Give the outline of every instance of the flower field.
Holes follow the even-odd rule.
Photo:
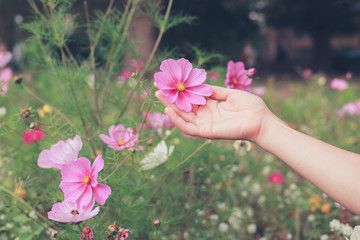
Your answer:
[[[185,111],[190,111],[193,105],[204,105],[213,85],[248,91],[261,96],[271,110],[293,128],[341,148],[355,152],[359,151],[360,100],[358,77],[347,73],[329,76],[325,73],[314,73],[308,69],[286,82],[278,82],[275,76],[265,76],[239,61],[213,61],[219,56],[196,49],[192,62],[180,57],[180,53],[158,49],[156,43],[148,59],[141,60],[133,43],[126,38],[138,1],[129,1],[122,12],[111,7],[111,0],[107,11],[93,16],[87,13],[85,19],[69,18],[68,11],[71,7],[67,1],[28,1],[34,12],[34,18],[23,26],[30,36],[23,44],[24,60],[15,68],[12,64],[12,53],[0,53],[0,239],[156,239],[262,239],[349,239],[354,227],[360,224],[360,217],[353,214],[332,200],[280,160],[248,141],[210,140],[183,135],[163,113],[164,107],[155,97],[156,88],[154,82],[167,99]],[[166,9],[148,6],[146,14],[152,16],[158,31],[158,42],[168,28],[190,20],[185,16],[169,17],[172,0]],[[67,45],[70,37],[77,29],[83,31],[85,38],[83,45],[89,52],[88,56],[73,55]],[[171,84],[166,82],[169,78],[180,80]]]

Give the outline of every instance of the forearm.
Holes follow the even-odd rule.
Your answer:
[[[336,201],[342,205],[355,213],[360,214],[360,189],[359,185],[360,181],[360,155],[358,154],[343,150],[292,129],[287,126],[279,119],[275,116],[271,114],[264,125],[263,131],[256,142],[260,147],[276,156],[303,176]]]

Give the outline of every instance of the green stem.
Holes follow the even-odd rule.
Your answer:
[[[26,92],[30,94],[33,98],[39,101],[44,104],[47,104],[68,123],[77,133],[80,136],[84,139],[80,131],[81,130],[78,130],[72,121],[63,113],[57,108],[49,103],[42,99],[33,92],[23,84],[21,84],[21,85]],[[88,148],[91,153],[91,148],[85,140],[85,144]]]
[[[48,224],[54,228],[56,228],[56,227],[53,223],[49,222],[48,218],[47,218],[44,216],[34,208],[28,203],[19,197],[17,196],[12,192],[7,189],[1,185],[0,186],[0,190],[8,194],[9,195],[13,198],[20,202],[30,209],[32,211],[34,211],[37,216],[48,223]]]
[[[203,148],[207,145],[211,143],[211,140],[207,140],[201,145],[193,152],[186,158],[181,162],[173,169],[168,172],[163,178],[162,182],[161,183],[157,185],[157,187],[153,192],[150,198],[149,199],[150,202],[152,199],[159,190],[164,183],[165,183],[167,178],[178,168],[185,163],[197,153]]]
[[[163,35],[165,31],[166,25],[170,12],[172,6],[173,0],[169,0],[166,12],[160,30],[159,34],[152,50],[146,62],[146,64],[144,68],[140,73],[138,79],[142,79],[143,76],[146,71],[150,65],[151,62],[157,50]],[[128,106],[130,101],[133,97],[136,90],[139,84],[139,80],[137,84],[130,93],[128,98],[120,113],[118,118],[120,119],[122,117],[126,110]]]

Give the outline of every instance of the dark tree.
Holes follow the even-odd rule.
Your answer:
[[[357,14],[355,10],[356,0],[271,0],[268,5],[264,10],[267,20],[267,24],[279,28],[292,27],[297,31],[301,33],[307,32],[311,37],[314,45],[313,50],[313,65],[319,69],[325,70],[329,67],[330,53],[330,41],[332,36],[342,34],[352,34],[355,30],[355,15]]]

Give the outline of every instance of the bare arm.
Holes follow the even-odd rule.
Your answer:
[[[231,90],[213,86],[214,93],[204,106],[195,106],[192,112],[187,113],[178,109],[175,105],[169,104],[158,91],[155,96],[166,106],[165,111],[176,126],[186,134],[214,139],[220,138],[227,139],[239,139],[250,140],[279,158],[340,204],[357,214],[360,214],[360,186],[360,155],[355,153],[343,150],[292,129],[272,113],[266,106],[262,99],[249,93],[237,90]]]

